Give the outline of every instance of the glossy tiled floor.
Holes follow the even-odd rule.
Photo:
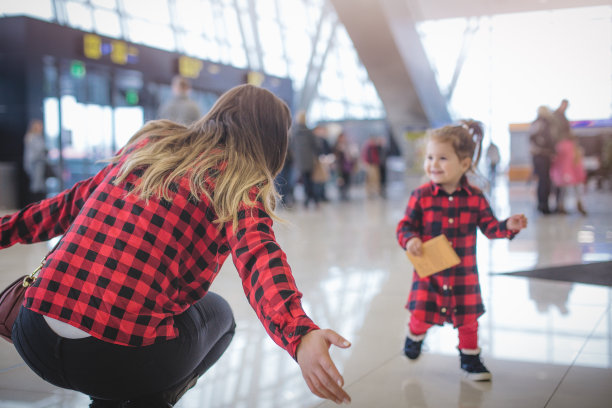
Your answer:
[[[431,329],[425,342],[424,353],[418,361],[409,361],[402,354],[406,317],[404,306],[411,280],[410,265],[395,241],[394,228],[401,217],[411,185],[391,185],[388,199],[366,199],[361,191],[355,191],[352,203],[332,202],[306,210],[301,207],[280,212],[290,225],[276,227],[277,237],[289,256],[308,313],[320,326],[333,328],[354,343],[349,350],[333,349],[332,354],[343,375],[354,407],[607,407],[612,405],[612,291],[610,287],[525,278],[498,274],[547,266],[612,260],[612,191],[590,191],[584,196],[589,215],[540,216],[532,210],[533,185],[511,184],[500,181],[492,193],[492,202],[499,218],[522,211],[529,217],[529,227],[513,241],[479,239],[478,259],[487,313],[481,318],[480,336],[484,359],[493,374],[492,383],[472,383],[462,379],[456,349],[456,332],[448,326]],[[180,408],[213,407],[271,408],[328,407],[336,405],[311,395],[295,362],[269,339],[247,303],[233,265],[229,262],[211,288],[231,301],[237,322],[237,334],[225,355],[176,406]],[[0,407],[87,407],[87,397],[46,385],[25,366],[10,344],[0,341]],[[33,268],[46,251],[46,245],[39,244],[0,250],[0,283],[3,287],[22,272]]]

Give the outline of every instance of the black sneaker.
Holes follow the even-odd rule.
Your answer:
[[[460,355],[460,367],[465,373],[466,378],[470,380],[477,381],[490,381],[492,377],[491,374],[482,362],[480,358],[480,354],[471,355],[469,354],[465,354],[459,349]]]
[[[414,360],[418,358],[421,353],[421,349],[423,341],[422,340],[418,341],[413,340],[409,337],[407,335],[404,347],[404,354],[410,359]]]

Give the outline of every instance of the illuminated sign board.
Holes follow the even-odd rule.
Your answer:
[[[78,78],[83,78],[86,74],[86,70],[85,65],[82,61],[76,60],[72,60],[70,66],[70,72],[73,77]]]
[[[102,56],[102,39],[98,36],[91,34],[86,34],[83,39],[84,45],[84,53],[85,57],[92,59],[100,59]]]
[[[203,67],[203,63],[201,60],[185,56],[181,56],[178,60],[178,71],[180,75],[184,77],[193,79],[198,78]]]
[[[254,71],[249,71],[247,74],[247,83],[253,85],[257,86],[261,86],[265,78],[264,74]]]
[[[83,52],[85,57],[95,60],[100,60],[108,55],[111,62],[120,65],[134,64],[138,62],[138,48],[123,41],[117,40],[106,41],[100,37],[94,34],[85,34],[83,37]]]

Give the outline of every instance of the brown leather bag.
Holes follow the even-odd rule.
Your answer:
[[[28,286],[34,282],[36,275],[40,269],[40,267],[30,275],[25,275],[19,278],[6,288],[0,295],[0,336],[6,340],[12,343],[11,335],[13,325],[17,317],[20,308],[24,301],[26,291]]]
[[[20,277],[5,289],[0,295],[0,336],[12,344],[12,337],[11,339],[13,325],[18,315],[20,308],[24,301],[27,288],[35,281],[38,274],[44,265],[48,257],[58,246],[61,241],[59,239],[53,248],[42,260],[39,266],[31,273]]]

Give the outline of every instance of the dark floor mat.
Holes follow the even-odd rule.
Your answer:
[[[535,278],[565,281],[608,286],[612,286],[612,261],[600,262],[584,264],[568,265],[555,267],[551,267],[532,270],[507,273],[503,273],[506,275],[522,276]]]

